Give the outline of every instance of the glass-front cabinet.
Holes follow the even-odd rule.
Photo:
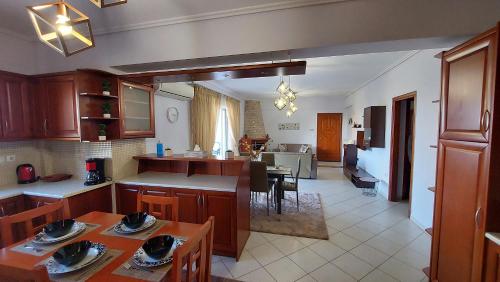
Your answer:
[[[151,137],[155,137],[154,105],[154,92],[152,88],[143,85],[135,84],[123,81],[120,81],[120,97],[121,111],[120,109],[121,117],[121,137],[124,138]]]

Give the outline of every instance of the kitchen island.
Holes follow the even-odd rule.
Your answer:
[[[212,157],[204,158],[186,158],[180,155],[169,157],[157,157],[155,153],[133,157],[138,161],[138,175],[117,181],[116,186],[117,212],[123,214],[135,212],[137,208],[136,198],[138,193],[167,197],[174,196],[179,198],[179,220],[183,222],[198,223],[204,223],[210,215],[215,217],[214,240],[214,253],[218,255],[231,256],[239,259],[250,233],[250,160],[245,157],[237,157],[233,159],[225,159]]]

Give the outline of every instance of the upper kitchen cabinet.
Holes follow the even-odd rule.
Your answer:
[[[0,73],[0,115],[1,119],[0,132],[0,138],[4,140],[10,140],[25,139],[32,136],[30,112],[31,96],[30,85],[27,77],[5,73]]]
[[[123,81],[119,81],[120,112],[121,124],[121,138],[132,138],[155,137],[154,103],[154,92],[152,88],[142,85],[135,84]]]
[[[37,107],[39,107],[39,114],[38,127],[41,127],[40,137],[48,138],[72,140],[80,140],[78,102],[78,98],[76,88],[75,77],[72,73],[67,75],[58,75],[38,78],[37,89]]]
[[[446,53],[442,61],[442,74],[441,129],[441,139],[478,142],[488,142],[492,113],[491,108],[492,98],[495,91],[495,71],[497,43],[497,34],[493,32],[488,32]]]

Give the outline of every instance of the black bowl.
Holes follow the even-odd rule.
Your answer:
[[[56,238],[66,235],[71,231],[71,229],[75,222],[76,221],[72,219],[68,219],[66,220],[62,220],[51,223],[46,225],[43,229],[44,233],[48,235],[49,237]]]
[[[143,225],[148,214],[145,212],[140,212],[136,213],[130,214],[122,218],[122,223],[127,227],[131,229],[136,229],[142,226]]]
[[[53,255],[53,258],[60,264],[66,266],[70,266],[75,264],[83,260],[83,259],[87,254],[92,244],[89,240],[85,240],[66,245],[57,250]]]
[[[154,259],[158,260],[162,259],[168,254],[171,249],[174,242],[174,237],[173,237],[169,235],[162,235],[160,236],[154,237],[148,240],[144,243],[142,247],[148,256]]]

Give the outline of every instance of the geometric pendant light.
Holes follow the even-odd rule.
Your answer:
[[[282,77],[278,86],[275,91],[277,93],[277,97],[274,102],[274,106],[281,111],[287,108],[285,116],[290,117],[299,109],[294,102],[297,98],[297,92],[293,91],[291,87],[290,80],[290,76],[288,85],[284,82]]]
[[[127,3],[127,0],[90,0],[90,1],[100,8],[105,8],[113,6]]]
[[[37,35],[41,41],[67,57],[85,50],[94,47],[95,45],[89,18],[71,5],[61,0],[50,3],[34,6],[30,6],[26,7],[29,13]]]

